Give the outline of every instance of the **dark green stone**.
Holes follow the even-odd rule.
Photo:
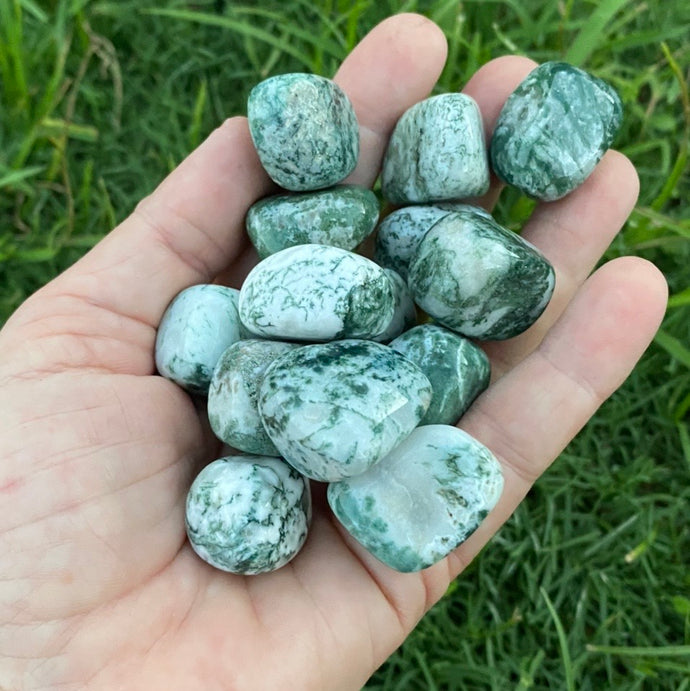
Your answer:
[[[296,245],[313,243],[333,246],[352,251],[372,232],[378,220],[379,203],[374,193],[367,188],[351,185],[343,185],[325,190],[301,194],[277,195],[259,201],[250,208],[246,220],[247,232],[261,259],[281,250]]]
[[[615,90],[605,82],[572,65],[560,62],[547,62],[534,69],[507,100],[500,114],[491,140],[490,153],[493,170],[499,178],[532,197],[546,201],[551,201],[563,197],[584,182],[612,143],[622,122],[622,104]]]

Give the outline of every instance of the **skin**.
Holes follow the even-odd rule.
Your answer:
[[[523,232],[556,265],[557,294],[540,320],[524,335],[489,347],[495,380],[462,420],[461,427],[492,449],[503,465],[506,486],[499,504],[475,534],[447,559],[418,574],[397,574],[378,562],[339,530],[317,486],[314,524],[305,548],[291,564],[272,574],[243,578],[216,571],[196,558],[184,538],[183,501],[195,472],[220,452],[191,399],[173,383],[154,375],[153,350],[156,327],[169,300],[184,287],[221,276],[237,286],[254,260],[241,227],[248,205],[273,190],[251,146],[245,118],[227,120],[120,225],[80,261],[25,302],[0,333],[0,688],[255,689],[260,688],[359,689],[511,514],[532,485],[600,405],[622,383],[647,346],[661,321],[666,299],[666,281],[652,265],[636,257],[618,258],[589,273],[635,204],[639,184],[631,163],[619,153],[609,151],[585,185],[563,200],[539,206]],[[387,137],[400,113],[429,93],[443,67],[447,48],[439,28],[420,16],[399,14],[376,27],[345,61],[335,78],[353,101],[362,129],[360,163],[347,182],[371,184],[377,175]],[[535,64],[522,57],[502,57],[483,66],[463,89],[478,101],[489,134],[504,100]],[[483,201],[488,208],[499,192],[495,183]]]

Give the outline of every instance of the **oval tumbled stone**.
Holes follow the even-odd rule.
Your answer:
[[[327,492],[329,505],[338,519],[351,535],[376,557],[392,568],[402,572],[418,571],[434,564],[446,556],[473,533],[498,501],[504,485],[500,465],[489,450],[469,435],[455,427],[442,425],[430,425],[417,428],[387,456],[365,473],[330,485]]]
[[[518,235],[502,227],[485,214],[458,210],[449,214],[436,223],[423,238],[410,265],[408,282],[416,303],[439,323],[466,336],[486,340],[500,340],[513,337],[525,331],[541,314],[550,300],[555,285],[555,274],[550,264],[536,248]]]
[[[267,433],[283,457],[304,475],[318,481],[333,481],[364,472],[384,456],[413,430],[425,413],[431,398],[432,390],[428,379],[416,366],[391,348],[370,341],[344,340],[330,343],[304,346],[281,356],[267,370],[259,392],[259,411]]]
[[[317,75],[302,73],[292,73],[272,77],[257,84],[250,93],[248,101],[248,119],[251,136],[264,169],[276,183],[291,191],[314,190],[331,186],[343,180],[355,167],[359,152],[359,129],[353,107],[343,90],[331,80]]]
[[[420,424],[455,424],[479,394],[488,387],[490,378],[490,364],[488,358],[482,349],[467,339],[435,324],[424,324],[412,328],[391,341],[390,347],[396,350],[418,366],[429,379],[433,388],[433,397],[427,412]]]
[[[509,97],[501,110],[492,138],[490,148],[492,167],[499,178],[532,197],[547,201],[559,199],[583,183],[612,143],[622,121],[622,107],[620,99],[614,89],[605,82],[572,65],[560,62],[547,62],[534,69]]]
[[[230,346],[222,355],[214,371],[208,394],[208,416],[210,425],[215,435],[224,442],[234,448],[247,453],[271,456],[281,456],[266,433],[258,412],[258,390],[267,367],[279,356],[299,346],[294,344],[251,339],[239,341]]]
[[[259,255],[262,259],[278,251],[295,245],[311,243],[329,245],[351,250],[361,243],[373,230],[378,220],[379,203],[374,193],[367,188],[351,185],[342,185],[330,189],[300,194],[277,195],[259,201],[249,209],[246,219],[247,232]]]
[[[175,382],[191,393],[207,394],[214,368],[225,349],[241,338],[241,326],[238,313],[238,290],[218,285],[205,284],[193,286],[184,290],[177,295],[165,311],[157,332],[155,348],[155,360],[158,371],[161,375]]]
[[[310,341],[323,341],[344,338],[375,338],[387,328],[393,318],[395,301],[391,284],[383,269],[370,260],[340,248],[311,244],[305,244],[285,249],[264,259],[248,275],[241,289],[239,308],[241,321],[251,332],[267,338]]]
[[[384,197],[396,205],[467,198],[484,194],[489,188],[489,168],[481,114],[475,101],[465,94],[447,93],[428,98],[410,107],[401,117],[393,130],[384,158],[382,170],[382,189]]]
[[[413,327],[416,323],[416,310],[411,292],[405,280],[396,272],[390,269],[383,268],[391,283],[395,301],[394,314],[390,323],[383,333],[371,340],[383,343],[387,343],[398,336],[403,332]]]
[[[201,471],[192,484],[186,500],[186,527],[188,538],[195,552],[205,561],[218,569],[239,574],[256,574],[272,571],[286,564],[297,554],[305,541],[311,516],[311,499],[309,482],[281,459],[260,456],[238,455],[225,457],[212,462]]]

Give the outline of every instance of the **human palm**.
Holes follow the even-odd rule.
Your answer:
[[[665,305],[665,281],[652,265],[633,257],[614,260],[586,278],[636,201],[637,179],[629,161],[610,151],[583,187],[559,202],[540,205],[522,233],[546,254],[558,273],[555,297],[540,321],[520,338],[485,346],[492,359],[495,380],[462,420],[461,426],[492,449],[504,467],[505,488],[501,501],[476,533],[447,559],[418,574],[398,574],[377,561],[339,529],[317,487],[310,539],[295,560],[277,572],[246,578],[213,570],[193,555],[184,534],[184,497],[195,472],[221,452],[195,403],[174,384],[155,375],[153,356],[155,329],[168,302],[185,286],[217,279],[238,283],[254,259],[241,230],[248,205],[273,189],[254,152],[244,118],[232,118],[215,131],[134,213],[83,259],[28,300],[0,331],[0,555],[0,688],[101,688],[354,689],[362,685],[512,512],[534,482],[603,401],[625,378],[656,330]],[[389,131],[403,110],[429,93],[445,62],[445,42],[437,27],[417,15],[399,15],[376,27],[343,64],[336,78],[354,103],[361,126],[361,161],[349,181],[370,185],[376,177]],[[528,59],[509,57],[489,62],[465,87],[479,103],[489,132],[505,98],[534,65]],[[489,205],[499,192],[496,184],[484,201]]]

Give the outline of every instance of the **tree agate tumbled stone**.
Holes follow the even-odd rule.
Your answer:
[[[383,343],[390,341],[408,329],[412,328],[416,323],[416,310],[412,296],[406,281],[396,272],[390,269],[383,269],[390,280],[393,291],[395,304],[393,317],[390,323],[384,332],[372,340]]]
[[[273,571],[290,561],[304,544],[311,516],[311,499],[308,481],[281,459],[258,456],[239,455],[220,458],[204,468],[193,482],[186,499],[186,527],[189,540],[194,550],[202,559],[218,569],[239,574],[255,574]]]
[[[234,448],[247,453],[271,456],[281,456],[265,432],[258,411],[258,390],[267,367],[279,356],[298,346],[294,344],[260,340],[242,340],[230,346],[222,355],[215,369],[208,393],[208,416],[210,425],[215,435],[224,442]]]
[[[622,121],[622,106],[618,95],[610,85],[578,68],[562,62],[547,62],[534,69],[507,100],[500,114],[492,137],[490,149],[492,165],[497,176],[532,197],[547,201],[561,198],[584,182],[612,143]]]
[[[261,259],[288,247],[311,243],[329,245],[352,250],[371,234],[378,220],[379,203],[374,193],[367,188],[351,185],[342,185],[330,189],[300,194],[278,195],[261,200],[250,208],[246,218],[247,232]]]
[[[460,93],[448,93],[429,98],[414,105],[403,114],[391,135],[382,168],[382,187],[384,196],[394,204],[405,204],[458,199],[484,194],[489,188],[489,168],[481,115],[476,102],[468,96]]]
[[[353,107],[342,89],[331,80],[313,74],[293,73],[272,77],[261,82],[251,90],[248,101],[248,117],[250,132],[260,160],[267,173],[276,183],[289,190],[296,191],[314,190],[331,186],[343,180],[355,167],[359,151],[359,130]]]
[[[365,473],[330,485],[327,492],[328,502],[337,518],[352,536],[381,561],[398,571],[409,572],[421,570],[439,561],[471,535],[498,501],[503,487],[503,478],[500,465],[488,449],[456,426],[430,425],[417,428],[398,447]]]
[[[423,324],[406,331],[390,343],[390,347],[396,350],[418,366],[428,378],[433,388],[432,402],[420,424],[455,424],[477,396],[488,387],[490,378],[490,363],[484,351],[466,338],[434,324]]]
[[[240,292],[240,316],[245,327],[255,334],[274,339],[313,341],[323,341],[341,338],[375,338],[387,328],[394,314],[394,298],[391,283],[382,268],[364,257],[339,248],[314,244],[305,244],[285,249],[264,259],[247,276]]]
[[[211,284],[192,286],[179,293],[165,311],[157,332],[155,348],[155,362],[159,373],[192,393],[206,394],[214,368],[223,351],[241,338],[241,326],[238,314],[238,290]]]
[[[391,348],[369,341],[343,340],[330,343],[304,346],[279,357],[267,370],[259,392],[259,409],[266,431],[283,457],[304,475],[318,481],[334,481],[364,472],[403,440],[417,425],[425,413],[431,399],[432,390],[429,381],[419,368]]]
[[[449,214],[436,223],[421,240],[411,264],[408,281],[416,303],[439,323],[463,335],[484,340],[500,340],[513,337],[523,332],[541,315],[553,293],[555,278],[553,268],[536,248],[516,234],[502,227],[484,214],[458,210]]]

